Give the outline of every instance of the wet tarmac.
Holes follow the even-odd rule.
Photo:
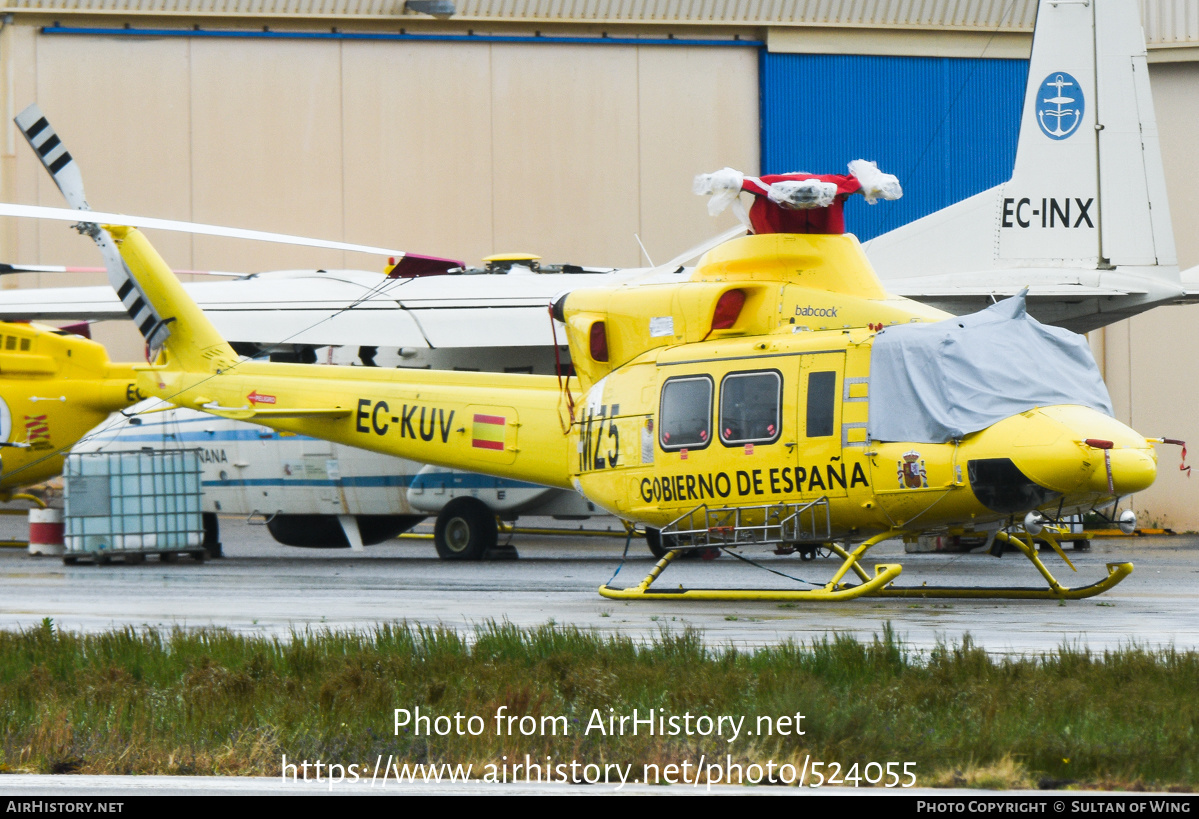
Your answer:
[[[710,645],[758,646],[791,640],[807,642],[840,633],[870,640],[889,624],[905,643],[917,651],[969,637],[992,653],[1040,654],[1069,644],[1099,651],[1130,645],[1199,649],[1199,629],[1192,627],[1199,607],[1199,536],[1097,539],[1089,552],[1067,552],[1079,570],[1076,575],[1050,552],[1043,559],[1064,585],[1083,586],[1105,577],[1107,562],[1132,561],[1136,571],[1113,590],[1097,597],[1076,601],[862,599],[839,603],[656,601],[611,601],[596,592],[619,569],[614,586],[636,585],[655,563],[642,541],[634,540],[623,563],[624,536],[516,535],[520,560],[468,563],[438,561],[430,539],[396,539],[364,551],[295,549],[276,544],[263,527],[228,517],[221,521],[225,558],[201,563],[191,562],[65,566],[60,558],[31,556],[19,549],[0,549],[0,628],[17,629],[39,625],[47,616],[63,629],[92,632],[118,627],[195,628],[217,626],[241,632],[283,636],[310,629],[365,630],[387,621],[453,628],[468,633],[492,620],[530,626],[554,623],[648,640],[663,630],[698,629]],[[1021,556],[905,554],[900,543],[883,543],[866,562],[901,562],[900,585],[1043,585],[1030,563]],[[665,587],[808,588],[765,569],[822,584],[838,564],[836,558],[810,560],[750,552],[761,567],[731,559],[675,561],[658,583]]]

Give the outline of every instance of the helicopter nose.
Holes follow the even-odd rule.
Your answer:
[[[1124,447],[1116,448],[1113,442],[1105,439],[1084,439],[1083,446],[1099,450],[1103,454],[1101,459],[1097,457],[1088,481],[1088,488],[1094,491],[1106,492],[1121,496],[1141,491],[1151,486],[1156,478],[1156,460],[1145,450]]]
[[[1051,406],[1028,411],[1000,422],[981,435],[979,455],[990,455],[973,459],[968,463],[971,488],[980,502],[996,512],[1017,513],[1066,499],[1070,503],[1094,503],[1102,496],[1117,497],[1141,491],[1152,484],[1156,476],[1156,455],[1146,439],[1112,417],[1082,406]]]
[[[1089,492],[1122,496],[1141,491],[1152,485],[1156,477],[1156,457],[1152,448],[1142,436],[1113,418],[1080,406],[1061,406],[1043,408],[1025,416],[1029,438],[1040,442],[1040,446],[1016,445],[1013,449],[1013,462],[1038,484],[1062,495]]]

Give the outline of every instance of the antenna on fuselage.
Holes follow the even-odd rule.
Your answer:
[[[642,252],[650,266],[650,267],[654,267],[654,264],[650,255],[641,240],[638,234],[634,232],[634,236]]]

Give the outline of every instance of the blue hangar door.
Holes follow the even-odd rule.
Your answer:
[[[846,163],[858,157],[876,161],[881,169],[896,175],[905,189],[902,200],[869,206],[859,196],[851,197],[845,209],[847,229],[864,241],[1008,180],[1012,171],[1028,67],[1027,60],[782,54],[761,51],[761,173],[766,174],[790,172],[846,173]]]

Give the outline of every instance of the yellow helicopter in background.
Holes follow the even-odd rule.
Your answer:
[[[110,362],[103,346],[73,332],[35,324],[0,322],[0,444],[4,449],[0,465],[0,501],[21,497],[41,503],[39,499],[17,491],[61,474],[64,457],[71,446],[110,415],[141,400],[135,384],[134,364]]]

